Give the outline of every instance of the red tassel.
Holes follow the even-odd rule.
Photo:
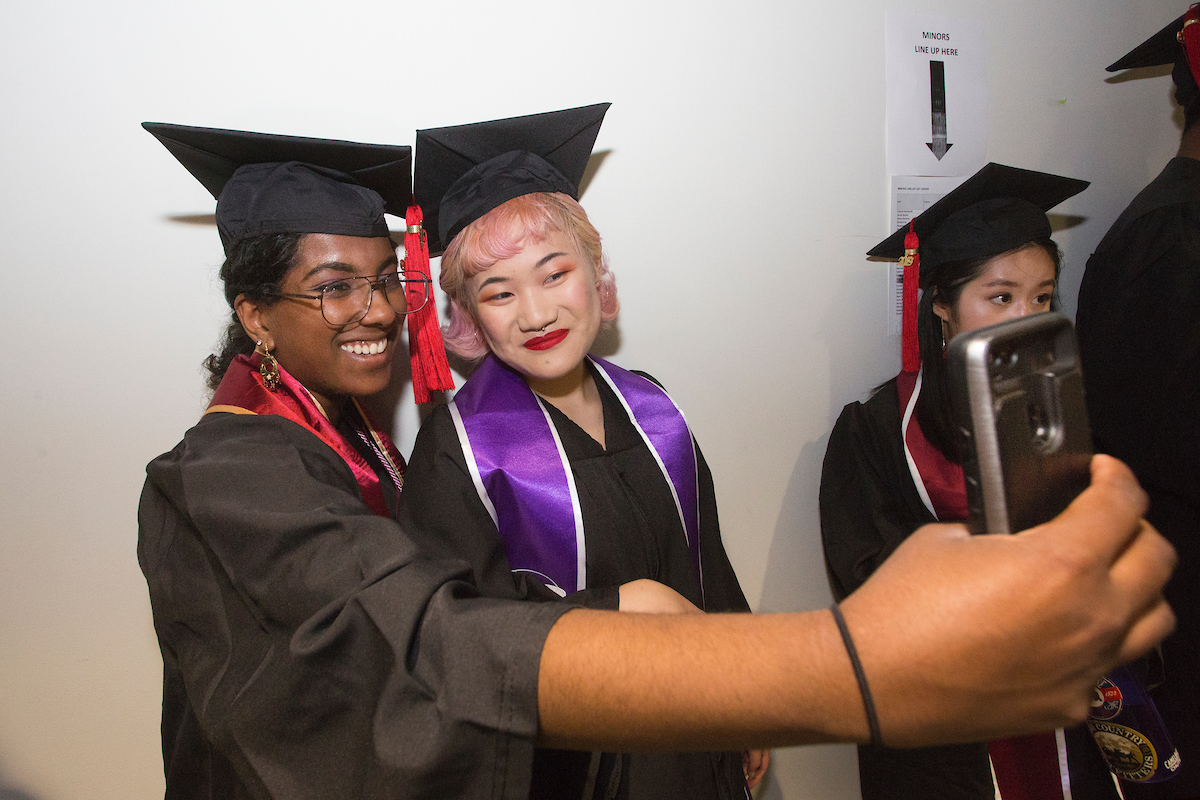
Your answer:
[[[905,238],[905,256],[899,261],[903,268],[902,321],[902,369],[906,372],[917,372],[921,364],[918,336],[917,314],[918,306],[919,271],[919,240],[910,221],[910,229]]]
[[[1186,14],[1182,29],[1177,35],[1178,41],[1183,45],[1185,56],[1194,79],[1200,86],[1200,23],[1200,3],[1191,4]]]
[[[414,398],[417,404],[428,402],[430,398],[430,390],[445,390],[455,388],[449,368],[442,339],[431,285],[429,299],[421,309],[408,315],[409,342]],[[432,280],[431,275],[426,234],[422,226],[422,213],[419,205],[413,204],[406,211],[405,255],[404,270],[420,272],[426,278]]]

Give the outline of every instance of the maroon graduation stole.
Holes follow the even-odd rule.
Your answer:
[[[304,427],[337,452],[350,468],[359,486],[362,498],[376,515],[390,517],[379,478],[375,471],[319,409],[307,390],[280,366],[280,381],[275,391],[267,390],[259,370],[263,356],[256,352],[249,356],[240,355],[235,358],[223,377],[205,413],[269,414],[284,417]],[[402,486],[405,463],[388,436],[373,424],[356,399],[351,398],[358,419],[352,419],[352,425],[376,452],[389,472],[398,490]]]
[[[925,438],[915,414],[916,400],[920,393],[921,375],[920,370],[902,372],[896,377],[905,453],[913,480],[926,506],[939,522],[963,521],[969,517],[963,468],[949,460]],[[1070,784],[1066,756],[1065,734],[1060,730],[991,741],[988,747],[996,782],[1003,800],[1064,800],[1068,795]]]
[[[921,383],[921,371],[905,371],[896,376],[905,453],[914,483],[926,506],[939,522],[964,521],[969,516],[963,471],[961,466],[950,461],[926,439],[919,425],[915,411]]]

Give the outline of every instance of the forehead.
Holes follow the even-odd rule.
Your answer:
[[[1054,259],[1041,246],[1029,246],[997,256],[986,263],[976,282],[981,283],[1004,282],[1039,285],[1047,283],[1054,283],[1056,279]]]
[[[382,265],[396,259],[395,248],[390,239],[385,237],[363,237],[326,234],[304,234],[298,244],[295,265],[290,269],[287,277],[303,277],[313,270],[325,265],[337,265],[350,271],[366,273],[375,271]]]
[[[475,285],[483,281],[501,274],[510,275],[531,271],[551,264],[547,257],[557,253],[563,253],[584,264],[591,266],[591,262],[586,253],[570,234],[551,228],[542,235],[528,234],[520,240],[513,242],[508,255],[498,258],[492,263],[469,276],[468,281]]]

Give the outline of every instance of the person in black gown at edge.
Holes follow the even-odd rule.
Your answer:
[[[1160,595],[1175,559],[1169,545],[1140,519],[1145,497],[1123,464],[1097,456],[1092,485],[1069,510],[1049,524],[1005,539],[966,536],[960,526],[930,526],[909,538],[864,586],[833,609],[785,614],[638,614],[586,609],[560,601],[534,603],[501,554],[447,557],[434,537],[402,527],[392,518],[403,465],[385,437],[360,414],[355,400],[387,385],[400,318],[421,303],[427,283],[399,273],[383,210],[406,212],[409,149],[165,125],[147,125],[214,195],[227,260],[221,271],[236,323],[212,368],[227,364],[208,412],[175,448],[150,462],[138,514],[138,552],[164,662],[162,736],[167,798],[527,798],[535,745],[613,752],[727,750],[873,738],[897,746],[928,745],[1026,731],[1083,717],[1095,680],[1115,664],[1143,654],[1172,628],[1173,614]],[[419,213],[410,208],[409,236],[420,237]],[[958,577],[965,571],[982,575],[968,587]],[[1012,624],[980,626],[978,621],[1016,619]]]
[[[1087,263],[1079,293],[1077,326],[1090,420],[1097,450],[1121,458],[1132,468],[1151,499],[1147,517],[1176,548],[1181,562],[1165,593],[1178,614],[1178,629],[1161,647],[1161,674],[1150,679],[1151,695],[1181,756],[1180,772],[1165,783],[1125,786],[1126,798],[1200,798],[1200,84],[1200,12],[1195,6],[1109,67],[1108,71],[1171,65],[1176,100],[1183,112],[1184,128],[1178,153],[1116,220]]]
[[[1051,309],[1061,261],[1045,211],[1086,188],[1087,182],[990,163],[875,248],[868,255],[905,260],[904,371],[883,385],[865,402],[845,406],[830,436],[823,467],[819,501],[823,545],[834,594],[839,599],[854,591],[912,531],[929,522],[967,520],[968,511],[959,444],[952,427],[944,347],[956,333]],[[990,742],[911,750],[859,747],[860,780],[864,799],[989,800],[996,796],[1037,800],[1118,797],[1112,779],[1086,727]],[[914,280],[923,292],[917,304]]]
[[[750,610],[721,542],[712,476],[680,412],[654,380],[588,355],[601,326],[617,316],[616,284],[601,251],[600,236],[575,198],[608,103],[499,121],[417,131],[414,191],[430,228],[435,219],[440,229],[430,250],[445,248],[439,279],[451,302],[446,345],[461,357],[481,362],[449,406],[436,409],[423,424],[414,447],[399,521],[436,535],[457,550],[464,539],[503,548],[515,573],[532,576],[572,602],[594,608],[629,608],[623,593],[648,578],[677,590],[691,604],[711,613]],[[532,798],[590,797],[697,800],[745,797],[766,769],[767,752],[596,754],[541,750],[535,759]]]

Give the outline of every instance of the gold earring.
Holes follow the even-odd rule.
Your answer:
[[[266,346],[259,340],[256,347],[262,347],[262,352],[263,358],[259,368],[259,371],[265,386],[269,391],[276,392],[280,379],[280,370],[277,362]]]

